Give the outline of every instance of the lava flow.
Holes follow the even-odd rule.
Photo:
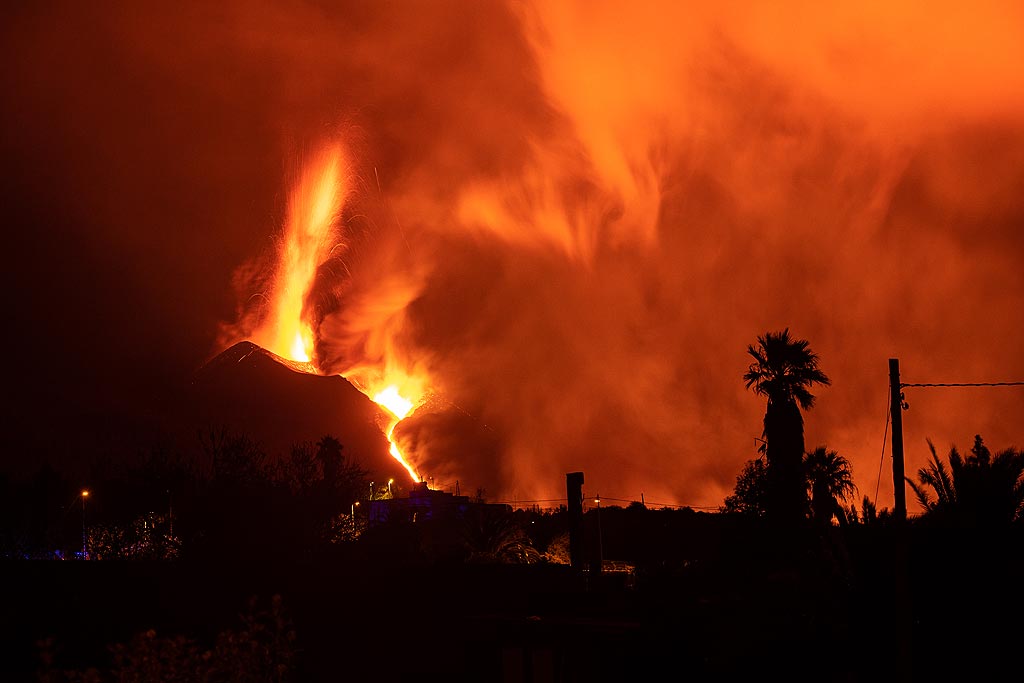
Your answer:
[[[397,387],[393,385],[371,396],[372,400],[386,409],[395,417],[390,421],[385,433],[390,444],[389,453],[403,465],[415,481],[421,481],[419,477],[406,460],[393,438],[393,432],[398,423],[410,413],[414,406],[412,402],[400,395]]]

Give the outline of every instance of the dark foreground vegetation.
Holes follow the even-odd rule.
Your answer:
[[[450,528],[428,522],[384,524],[347,543],[321,545],[304,553],[271,547],[234,545],[220,554],[164,560],[42,562],[7,560],[4,567],[7,591],[2,610],[3,681],[325,681],[358,680],[540,681],[659,680],[804,680],[808,681],[991,680],[1017,669],[1024,568],[1020,527],[984,531],[931,526],[916,519],[904,526],[886,522],[779,533],[752,516],[632,507],[600,510],[604,571],[597,573],[541,557],[517,563],[501,552],[468,557],[466,523]],[[545,524],[552,539],[566,527],[565,511],[549,514],[508,512],[490,545],[496,550],[526,528]],[[590,547],[597,531],[596,509],[585,516]]]
[[[212,431],[191,455],[155,450],[129,466],[93,473],[91,489],[80,489],[53,470],[41,469],[26,480],[0,479],[0,538],[5,594],[0,606],[0,680],[37,682],[420,681],[809,681],[813,682],[1019,680],[1024,607],[1024,452],[1011,448],[992,453],[979,435],[969,452],[934,456],[908,483],[922,513],[906,518],[857,499],[848,460],[824,446],[804,450],[802,411],[814,405],[810,387],[829,383],[805,341],[789,338],[788,331],[759,338],[745,382],[767,400],[762,457],[747,462],[719,513],[629,505],[520,510],[487,502],[484,492],[462,497],[422,488],[411,491],[356,467],[339,440],[326,436],[272,460],[247,437]]]

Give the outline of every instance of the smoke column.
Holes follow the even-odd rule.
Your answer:
[[[905,381],[986,381],[1024,378],[1019,344],[1024,296],[1020,224],[1024,216],[1024,15],[1014,4],[832,7],[793,3],[721,3],[701,9],[677,3],[418,3],[330,10],[237,10],[210,31],[236,48],[266,56],[281,91],[275,109],[295,138],[320,144],[326,120],[349,148],[353,185],[337,222],[346,246],[333,267],[319,270],[305,303],[317,369],[381,389],[388,378],[419,405],[394,431],[403,452],[421,474],[502,500],[557,500],[566,471],[586,471],[587,483],[613,497],[700,506],[720,505],[745,460],[755,457],[764,405],[742,386],[746,346],[767,330],[783,329],[809,340],[833,382],[805,417],[808,447],[825,444],[850,458],[860,493],[891,506],[890,462],[882,450],[889,357],[899,357]],[[977,432],[995,449],[1023,443],[1024,398],[1019,391],[908,391],[907,472],[911,475],[927,458],[926,438],[967,448]],[[262,271],[249,263],[237,277],[240,301],[250,301]]]

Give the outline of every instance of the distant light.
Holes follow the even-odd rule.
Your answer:
[[[85,498],[89,496],[89,491],[83,489],[81,492],[81,497]]]

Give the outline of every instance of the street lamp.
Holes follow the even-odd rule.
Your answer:
[[[356,528],[356,524],[355,509],[360,503],[357,501],[352,503],[351,510],[352,528],[354,532]]]
[[[603,536],[601,526],[600,508],[601,499],[598,493],[595,500],[597,508],[596,514],[598,537],[598,560],[599,562],[598,567],[603,569]]]
[[[374,495],[374,482],[370,481],[370,493],[369,500],[373,501]]]
[[[89,491],[84,488],[81,492],[82,516],[82,556],[83,560],[88,559],[87,537],[86,526],[86,500],[89,495]]]
[[[388,495],[390,499],[392,496],[392,485],[394,481],[392,477],[391,479],[388,480]]]

